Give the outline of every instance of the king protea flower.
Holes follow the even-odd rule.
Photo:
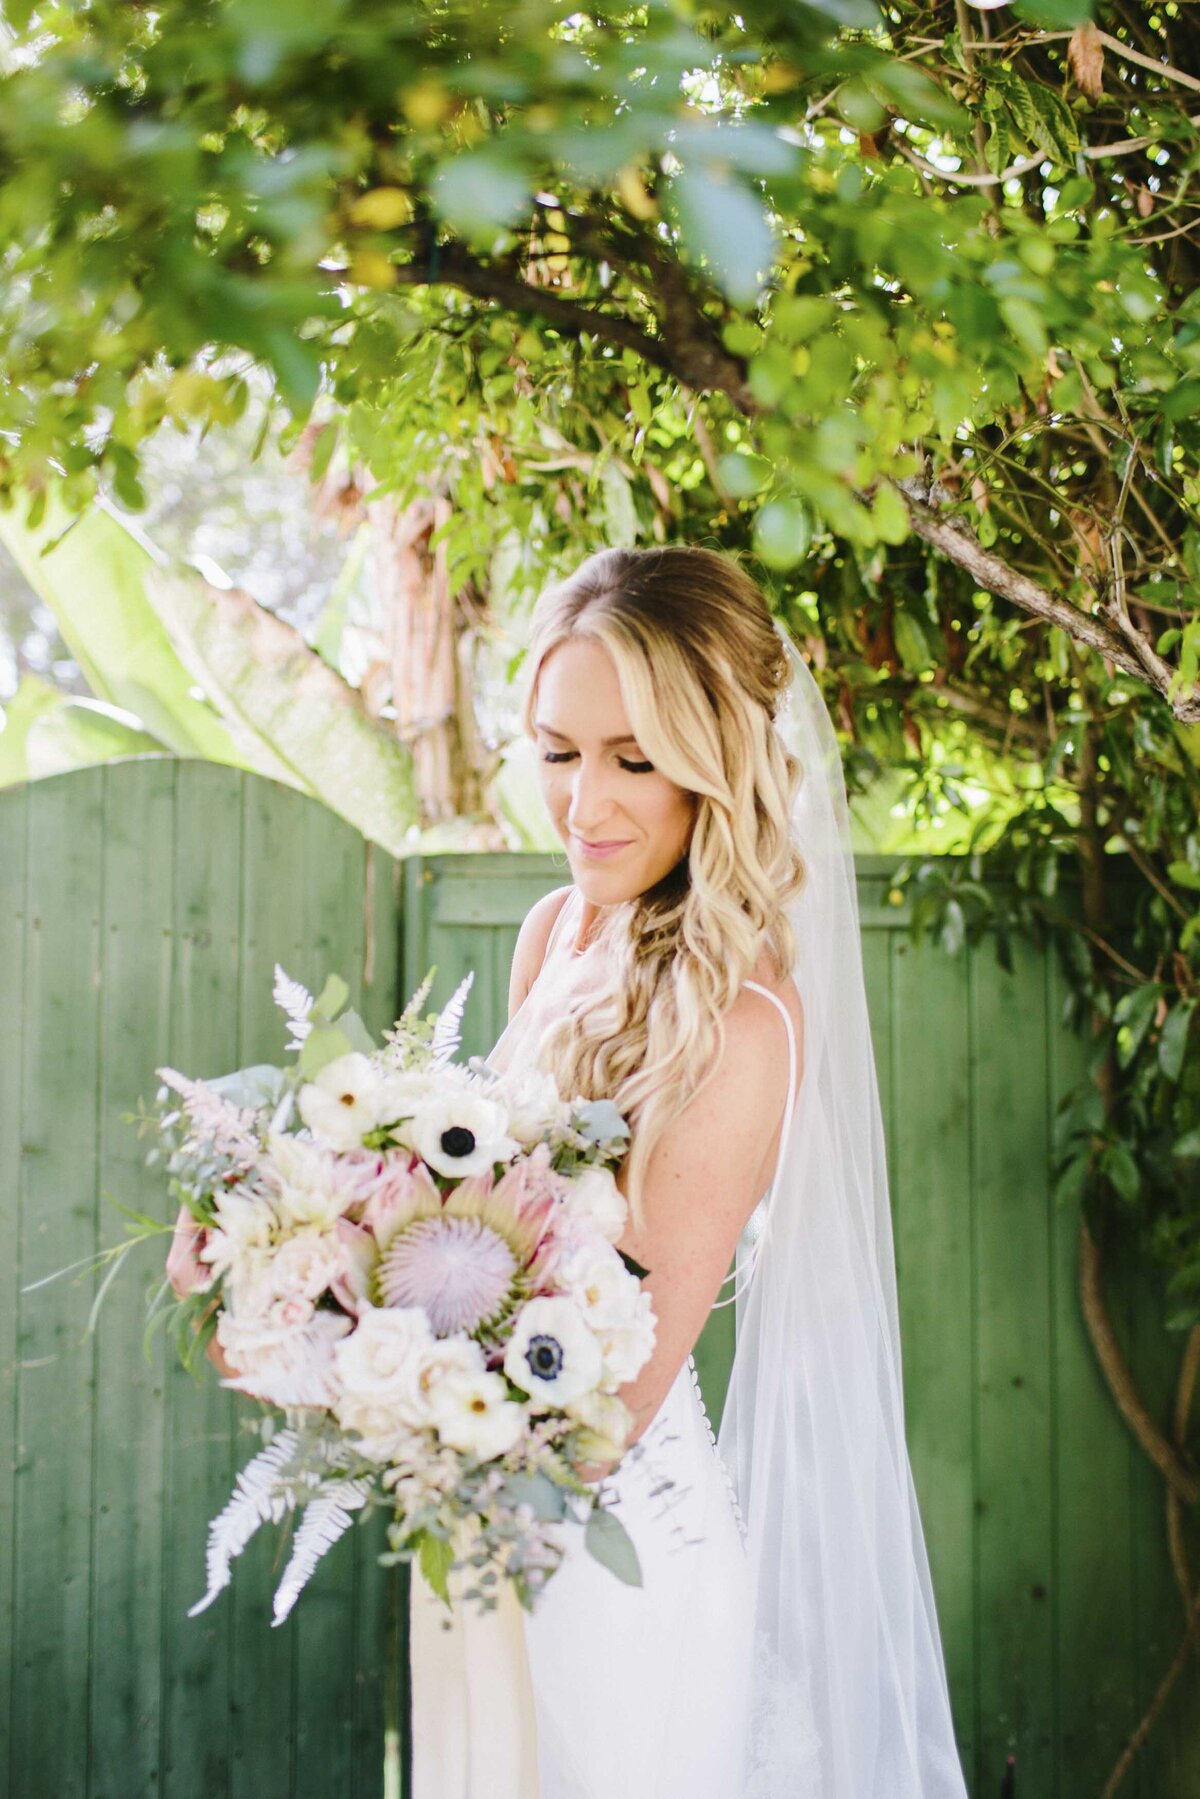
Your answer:
[[[380,1252],[372,1280],[372,1297],[377,1306],[423,1306],[436,1335],[493,1330],[538,1287],[548,1224],[558,1201],[548,1182],[534,1195],[526,1178],[507,1174],[495,1183],[490,1173],[464,1180],[443,1196],[424,1167],[410,1173],[400,1201],[400,1182],[394,1182],[390,1204],[371,1220]]]

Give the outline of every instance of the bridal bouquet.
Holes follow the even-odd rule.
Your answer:
[[[277,967],[274,996],[291,1021],[290,1067],[256,1066],[204,1082],[162,1067],[153,1123],[165,1139],[171,1187],[195,1218],[206,1283],[178,1306],[183,1322],[200,1328],[190,1353],[214,1336],[235,1375],[224,1382],[275,1408],[264,1424],[265,1446],[242,1471],[228,1505],[210,1524],[204,1609],[229,1582],[232,1562],[263,1523],[301,1514],[273,1606],[275,1624],[285,1619],[319,1558],[366,1508],[388,1507],[389,1561],[412,1558],[448,1605],[451,1566],[472,1566],[478,1579],[462,1596],[490,1609],[498,1580],[508,1579],[528,1609],[562,1558],[561,1524],[584,1528],[586,1547],[623,1580],[640,1581],[634,1546],[596,1487],[580,1478],[574,1464],[619,1459],[633,1422],[616,1389],[639,1372],[654,1347],[655,1321],[637,1264],[616,1249],[626,1208],[613,1177],[629,1132],[610,1102],[563,1101],[550,1078],[533,1071],[499,1077],[476,1057],[466,1067],[452,1060],[470,975],[441,1015],[419,1016],[431,982],[427,979],[379,1048],[346,1003],[346,984],[332,975],[316,1000]]]

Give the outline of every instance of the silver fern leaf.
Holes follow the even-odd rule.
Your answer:
[[[295,1431],[284,1429],[237,1475],[235,1490],[225,1508],[210,1522],[206,1559],[207,1590],[203,1598],[189,1609],[189,1618],[204,1612],[231,1581],[231,1565],[263,1523],[280,1520],[295,1502],[291,1490],[282,1484],[283,1476],[295,1460],[301,1443]]]
[[[274,967],[274,980],[273,996],[277,1005],[284,1011],[290,1021],[291,1038],[285,1047],[288,1051],[301,1048],[312,1027],[308,1015],[313,1003],[313,997],[302,985],[288,976],[277,962]]]
[[[339,1481],[318,1491],[304,1507],[302,1520],[297,1529],[290,1558],[273,1600],[273,1624],[277,1626],[285,1621],[319,1561],[353,1523],[352,1512],[365,1504],[372,1483],[366,1478]]]
[[[431,1067],[438,1068],[448,1062],[459,1045],[461,1033],[461,1022],[466,1001],[474,979],[474,971],[470,971],[465,977],[447,1004],[440,1013],[431,1044]]]

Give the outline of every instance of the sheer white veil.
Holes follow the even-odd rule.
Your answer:
[[[868,1019],[845,786],[834,729],[818,687],[799,653],[782,631],[793,673],[776,725],[803,768],[792,828],[807,865],[807,884],[788,908],[798,945],[793,972],[804,1012],[804,1073],[776,1181],[739,1243],[736,1284],[736,1350],[718,1441],[746,1522],[757,1649],[753,1676],[750,1763],[741,1799],[966,1799],[955,1741],[930,1575],[905,1439],[894,1255],[881,1110]]]

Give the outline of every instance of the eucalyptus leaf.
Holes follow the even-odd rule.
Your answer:
[[[634,1544],[629,1534],[612,1509],[598,1504],[589,1515],[585,1528],[585,1546],[594,1558],[626,1584],[640,1587],[642,1583],[641,1569]]]

